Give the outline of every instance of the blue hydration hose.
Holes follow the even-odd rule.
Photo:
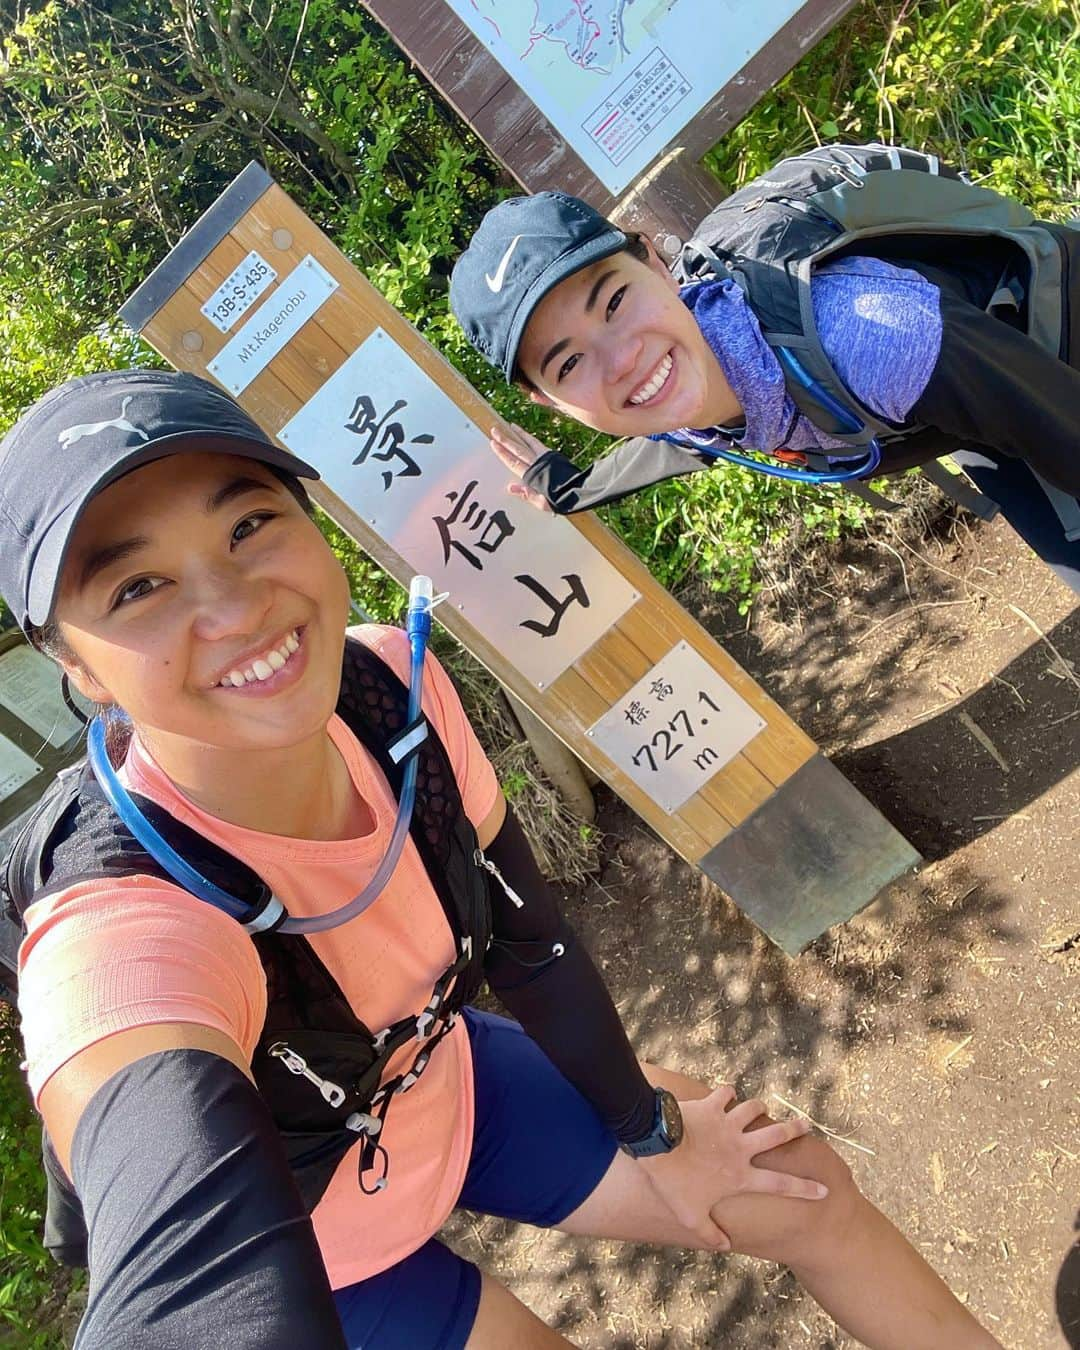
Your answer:
[[[881,463],[882,453],[877,438],[872,438],[867,445],[865,455],[855,464],[833,470],[801,469],[780,464],[770,464],[739,453],[660,433],[649,438],[664,441],[770,476],[789,481],[823,484],[840,483],[871,476]],[[863,424],[819,382],[813,379],[790,349],[777,346],[774,351],[782,366],[835,417],[849,435],[863,430]]]
[[[88,732],[88,757],[95,775],[109,803],[125,825],[144,848],[182,888],[244,923],[250,908],[196,871],[164,838],[141,811],[115,773],[107,751],[103,718],[95,717]],[[302,918],[286,917],[279,922],[284,910],[276,896],[255,922],[244,925],[252,932],[274,927],[284,933],[307,934],[338,927],[364,911],[378,898],[397,866],[412,820],[418,771],[418,756],[414,748],[406,763],[398,811],[388,848],[378,868],[362,891],[348,903],[326,914]],[[410,672],[407,726],[414,727],[420,719],[424,663],[432,622],[433,586],[429,577],[416,575],[411,581],[406,626],[410,647]]]

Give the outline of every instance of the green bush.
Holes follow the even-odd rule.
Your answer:
[[[42,1247],[40,1237],[46,1196],[40,1153],[40,1131],[19,1066],[21,1055],[18,1037],[8,1013],[0,1003],[0,1344],[17,1344],[25,1350],[49,1350],[61,1344],[57,1331],[42,1323],[44,1311],[56,1306],[57,1267]]]
[[[736,187],[783,156],[835,138],[847,141],[883,140],[932,150],[987,185],[1014,196],[1049,218],[1068,218],[1080,209],[1080,142],[1075,134],[1080,106],[1080,4],[1075,0],[1011,0],[1007,3],[970,0],[942,3],[891,0],[887,3],[865,3],[812,50],[704,160],[725,183]]]

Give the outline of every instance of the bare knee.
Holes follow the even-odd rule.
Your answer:
[[[754,1243],[753,1253],[798,1269],[808,1270],[834,1264],[837,1254],[851,1241],[856,1229],[860,1209],[865,1203],[856,1186],[848,1166],[830,1146],[818,1138],[807,1136],[756,1158],[757,1165],[821,1181],[829,1188],[828,1197],[817,1201],[788,1200],[779,1202],[782,1209],[773,1213],[774,1222],[759,1242]]]
[[[860,1208],[865,1203],[845,1161],[824,1140],[807,1136],[774,1151],[787,1154],[782,1170],[821,1181],[830,1188],[824,1200],[793,1200],[790,1223],[784,1236],[783,1264],[808,1269],[819,1264],[831,1265],[836,1251],[850,1241]]]
[[[809,1271],[819,1265],[829,1266],[857,1228],[860,1210],[866,1205],[844,1160],[821,1138],[809,1135],[757,1156],[754,1165],[820,1181],[830,1189],[824,1200],[806,1201],[771,1198],[762,1203],[762,1197],[742,1195],[724,1205],[722,1214],[714,1209],[714,1215],[729,1234],[737,1250]],[[704,1096],[710,1091],[705,1085],[669,1070],[642,1064],[651,1082],[668,1087],[683,1101]],[[771,1124],[771,1117],[762,1114],[750,1127],[753,1131]]]

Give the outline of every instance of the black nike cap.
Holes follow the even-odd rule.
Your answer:
[[[450,307],[472,345],[512,381],[518,350],[526,324],[538,304],[556,285],[593,262],[616,253],[627,245],[629,237],[584,201],[560,192],[550,191],[505,200],[488,212],[451,273]]]
[[[68,546],[87,504],[108,485],[140,466],[182,452],[221,452],[249,458],[296,477],[318,479],[317,470],[276,445],[228,395],[207,381],[189,373],[159,370],[123,370],[81,376],[55,388],[27,410],[0,443],[0,592],[23,631],[45,624],[51,615]]]

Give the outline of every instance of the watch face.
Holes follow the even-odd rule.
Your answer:
[[[659,1094],[662,1129],[672,1149],[681,1142],[683,1135],[683,1121],[679,1105],[675,1097],[668,1090],[661,1090]]]

